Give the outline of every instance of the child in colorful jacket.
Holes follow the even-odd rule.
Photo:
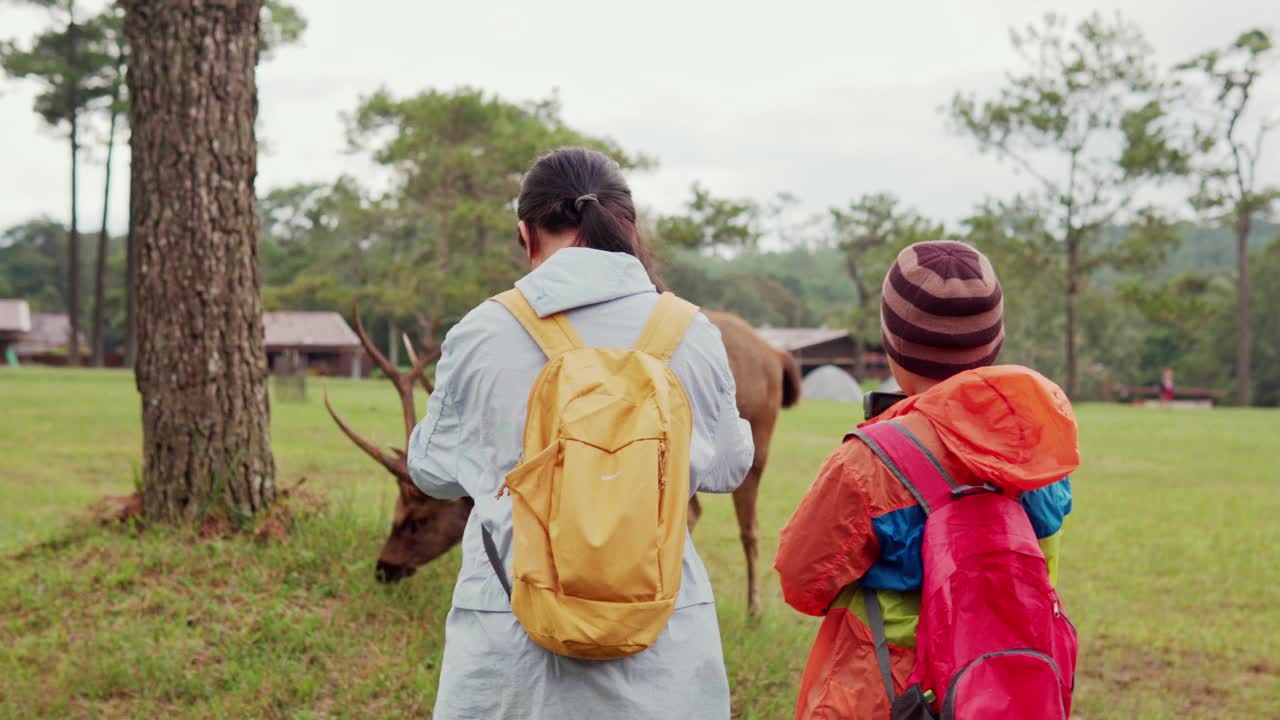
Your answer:
[[[882,340],[893,373],[907,397],[868,423],[893,419],[915,434],[960,485],[990,482],[998,486],[1045,486],[1020,496],[1055,581],[1062,523],[1072,506],[1069,475],[1079,464],[1076,425],[1069,401],[1055,384],[1026,367],[993,365],[1003,342],[1003,300],[1000,284],[988,259],[971,247],[954,241],[916,243],[900,253],[884,281],[881,304]],[[860,587],[877,591],[888,638],[895,693],[902,692],[912,671],[923,571],[920,545],[926,517],[915,499],[861,440],[849,439],[827,458],[811,488],[783,530],[776,563],[786,601],[802,613],[825,616],[801,682],[796,719],[888,720],[891,705],[877,662]]]

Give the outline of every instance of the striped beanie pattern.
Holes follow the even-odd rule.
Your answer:
[[[942,380],[962,371],[993,364],[1004,340],[1002,288],[991,264],[982,253],[963,243],[951,241],[919,242],[904,249],[895,260],[884,281],[881,300],[881,322],[882,340],[886,353],[903,369],[929,379]]]

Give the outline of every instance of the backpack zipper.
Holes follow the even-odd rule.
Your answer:
[[[1061,609],[1060,602],[1055,602],[1054,607],[1055,617],[1063,620],[1069,625],[1073,635],[1075,635],[1078,643],[1079,635],[1078,630],[1068,615]],[[1071,690],[1074,694],[1075,684],[1075,677],[1074,672],[1071,678]]]
[[[665,483],[666,461],[667,450],[665,441],[659,441],[658,479],[658,482],[660,491],[665,489]]]
[[[953,720],[955,716],[956,691],[961,680],[966,673],[980,662],[994,657],[1018,655],[1036,657],[1047,662],[1052,670],[1060,687],[1062,678],[1057,664],[1051,657],[1044,653],[1029,649],[1010,649],[983,654],[971,661],[952,677],[942,709],[942,720]],[[1060,690],[1058,697],[1060,711],[1060,717],[1065,720],[1066,715]]]
[[[666,442],[659,440],[658,465],[658,488],[659,492],[658,505],[658,521],[661,523],[663,519],[663,498],[666,488],[665,476],[666,464]]]

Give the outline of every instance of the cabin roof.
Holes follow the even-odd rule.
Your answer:
[[[779,349],[791,352],[818,345],[835,340],[849,337],[848,331],[841,329],[813,328],[761,328],[757,331],[770,344]]]
[[[0,333],[9,334],[17,334],[26,333],[31,330],[31,316],[29,306],[26,300],[18,299],[0,299]]]
[[[306,349],[311,348],[356,349],[361,346],[359,338],[338,312],[289,311],[273,311],[264,313],[263,320],[266,347],[271,350],[290,348]]]
[[[35,355],[54,352],[67,347],[70,331],[70,322],[67,314],[53,314],[35,313],[30,315],[30,330],[21,335],[12,347],[18,355]],[[81,332],[78,340],[82,349],[89,347],[84,336]]]

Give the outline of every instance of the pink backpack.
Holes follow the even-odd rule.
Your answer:
[[[921,613],[917,630],[916,665],[903,694],[895,696],[882,614],[874,591],[865,591],[868,620],[894,720],[1068,720],[1070,713],[1078,643],[1076,631],[1063,611],[1030,521],[1019,503],[991,484],[957,486],[934,456],[905,427],[888,420],[854,431],[916,499],[927,517],[923,539],[923,580]]]

